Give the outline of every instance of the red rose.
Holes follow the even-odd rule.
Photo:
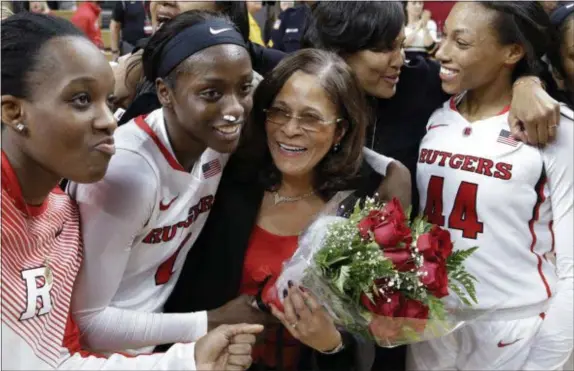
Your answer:
[[[393,198],[390,202],[387,202],[384,206],[382,210],[381,210],[386,220],[394,220],[403,224],[406,220],[406,216],[400,203],[397,198]]]
[[[406,224],[405,221],[400,222],[396,220],[392,220],[389,222],[385,222],[380,225],[375,227],[374,232],[374,238],[377,243],[381,248],[390,247],[395,247],[401,242],[403,242],[409,246],[412,240],[411,231]]]
[[[421,281],[425,286],[435,297],[440,298],[444,297],[448,295],[448,279],[446,267],[444,263],[440,263],[429,261],[424,261],[423,266],[419,268],[419,271],[423,273],[420,278]]]
[[[423,256],[427,260],[432,261],[436,261],[436,257],[438,256],[438,241],[430,232],[428,233],[421,234],[418,238],[416,242],[416,246],[418,250]]]
[[[399,201],[394,197],[390,202],[386,203],[382,209],[370,211],[369,214],[358,223],[358,227],[361,237],[365,239],[369,238],[369,232],[373,232],[384,224],[395,222],[401,225],[404,225],[406,221],[406,217]]]
[[[372,211],[358,223],[358,227],[360,235],[364,239],[369,239],[369,231],[373,231],[374,227],[382,223],[383,213],[377,210],[376,211]]]
[[[442,259],[446,260],[452,253],[453,245],[449,231],[435,225],[432,228],[430,232],[433,236],[435,236],[438,242],[438,252]]]
[[[402,304],[400,310],[399,315],[400,317],[420,319],[428,319],[429,308],[421,302],[417,300],[411,299],[405,299]]]
[[[394,292],[387,295],[378,295],[374,294],[373,297],[374,303],[364,292],[361,296],[361,302],[368,311],[375,314],[382,316],[390,317],[394,317],[398,312],[400,308],[401,300],[401,294],[398,292]]]
[[[399,248],[395,247],[393,248],[388,248],[383,250],[384,256],[393,262],[394,266],[398,271],[403,272],[410,271],[415,269],[415,263],[413,257],[412,259],[410,248]]]
[[[433,226],[430,232],[420,235],[417,241],[417,247],[420,253],[424,256],[425,260],[436,262],[441,262],[447,259],[452,253],[453,246],[449,232],[437,226]]]

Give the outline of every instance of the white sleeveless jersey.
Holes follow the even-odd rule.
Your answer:
[[[559,246],[570,260],[574,248],[572,232],[572,137],[573,133],[571,111],[565,113],[571,118],[563,117],[558,130],[558,140],[543,150],[514,140],[510,135],[506,113],[471,124],[457,112],[454,97],[432,115],[427,126],[427,133],[421,142],[417,172],[417,185],[420,196],[421,206],[431,223],[446,227],[451,233],[455,250],[480,247],[466,263],[467,270],[478,279],[477,292],[479,303],[475,308],[484,309],[509,309],[544,303],[554,294],[557,278],[554,266],[546,257]],[[448,300],[453,304],[457,301],[451,296]]]
[[[174,287],[185,259],[202,229],[210,211],[223,170],[229,155],[219,153],[211,149],[205,150],[191,172],[186,172],[176,159],[169,143],[161,108],[144,117],[139,117],[120,127],[114,135],[117,149],[104,179],[98,183],[87,185],[71,184],[69,191],[80,207],[82,227],[85,247],[85,261],[77,283],[78,293],[74,299],[74,313],[82,330],[89,331],[96,329],[97,317],[109,307],[141,312],[161,312],[164,304]],[[107,328],[119,314],[115,314],[99,324]],[[198,336],[206,331],[205,318],[198,331]]]

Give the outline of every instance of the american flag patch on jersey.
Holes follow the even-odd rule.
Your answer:
[[[207,179],[216,175],[220,173],[222,169],[221,166],[219,159],[215,159],[215,160],[210,161],[202,165],[202,171],[205,179]]]
[[[518,147],[519,142],[514,139],[511,135],[509,131],[505,129],[501,130],[496,142],[500,143],[514,147]]]

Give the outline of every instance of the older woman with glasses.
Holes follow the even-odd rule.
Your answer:
[[[400,198],[404,204],[410,204],[410,175],[404,166],[364,148],[366,126],[371,122],[366,99],[352,71],[340,57],[333,53],[311,49],[306,49],[286,57],[261,83],[255,92],[251,123],[242,135],[242,143],[225,170],[209,220],[187,259],[178,283],[164,310],[172,312],[182,312],[217,307],[240,295],[256,295],[268,280],[278,276],[284,261],[290,258],[297,249],[299,235],[325,208],[336,207],[342,202],[353,202],[358,197],[379,193],[383,199],[397,195],[388,193],[382,174],[398,171],[404,189],[408,192]],[[304,370],[314,369],[337,370],[370,370],[375,348],[337,330],[330,317],[314,299],[304,300],[301,288],[293,287],[285,295],[285,311],[289,320],[267,329],[263,343],[254,352],[255,370]]]

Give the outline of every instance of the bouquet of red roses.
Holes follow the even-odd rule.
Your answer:
[[[380,204],[371,199],[366,199],[362,208],[358,202],[349,218],[322,216],[301,236],[298,249],[292,258],[284,264],[282,273],[270,288],[263,293],[262,302],[271,302],[280,309],[282,299],[276,292],[282,292],[289,281],[298,283],[314,294],[330,313],[338,326],[374,339],[379,346],[390,347],[427,340],[445,335],[463,324],[445,306],[441,298],[453,293],[466,305],[471,306],[471,300],[477,303],[474,283],[476,279],[464,269],[464,262],[477,248],[454,251],[449,232],[418,217],[411,223],[396,198],[387,204]]]

